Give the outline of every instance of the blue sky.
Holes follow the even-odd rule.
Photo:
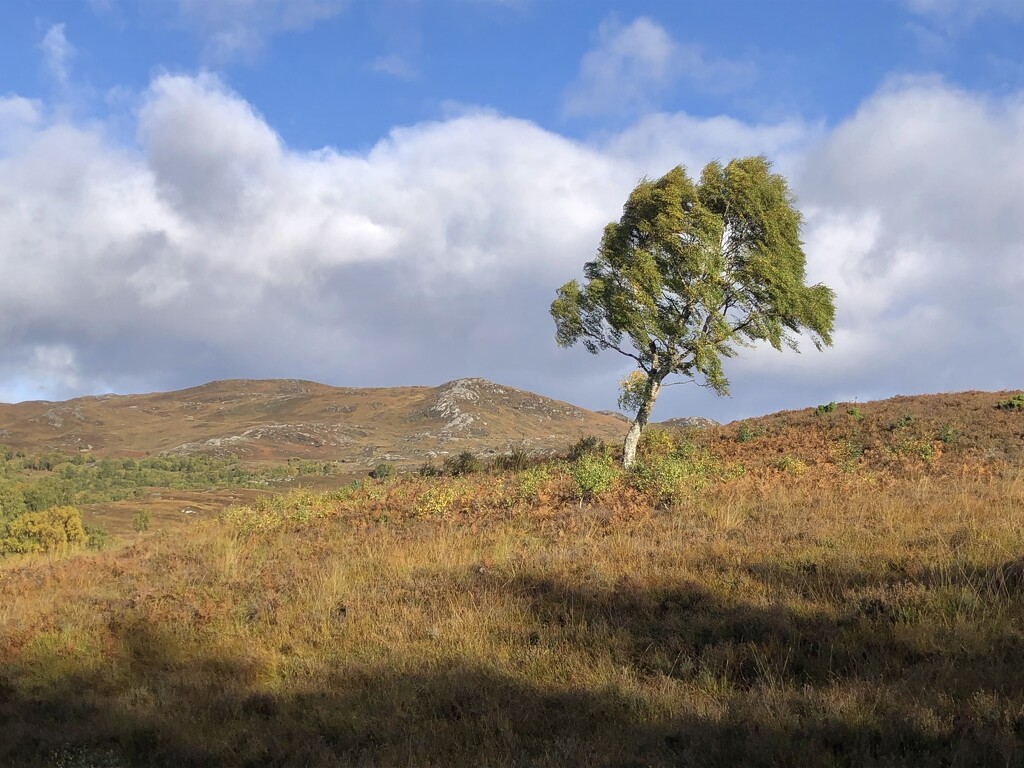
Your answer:
[[[458,376],[479,375],[597,408],[613,407],[622,363],[556,349],[546,308],[558,284],[578,274],[634,182],[684,162],[695,174],[708,160],[764,152],[790,178],[805,214],[809,272],[840,293],[836,348],[792,357],[755,349],[732,363],[732,399],[681,386],[666,394],[655,417],[698,413],[726,419],[839,398],[866,399],[910,392],[1024,386],[1021,337],[1024,223],[1024,4],[1016,0],[727,0],[717,3],[526,0],[150,0],[7,0],[0,29],[0,270],[0,400],[170,388],[225,377],[302,377],[343,385],[435,384]]]

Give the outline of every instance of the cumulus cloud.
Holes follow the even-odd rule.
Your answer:
[[[728,91],[750,84],[754,76],[753,68],[748,64],[710,56],[699,46],[680,43],[674,40],[665,29],[647,17],[640,17],[624,26],[615,19],[606,20],[599,28],[597,45],[583,56],[577,81],[568,90],[563,106],[566,116],[618,113],[632,113],[649,107],[674,83],[682,79],[703,90]]]
[[[55,24],[48,29],[39,45],[39,49],[42,51],[45,65],[53,78],[61,85],[67,85],[70,72],[69,69],[70,61],[76,51],[66,37],[64,24]]]
[[[681,115],[654,115],[597,144],[571,140],[531,123],[486,111],[463,110],[445,119],[396,129],[366,152],[294,151],[253,107],[211,74],[157,76],[140,102],[136,141],[126,146],[98,122],[76,123],[40,104],[15,97],[0,99],[0,365],[0,397],[166,388],[226,377],[288,375],[347,385],[432,383],[476,374],[595,407],[613,407],[621,360],[556,349],[547,309],[557,285],[578,275],[637,179],[685,162],[695,174],[706,160],[758,153],[778,157],[805,210],[810,277],[836,287],[839,307],[836,349],[797,356],[753,349],[729,364],[736,399],[721,401],[694,387],[670,388],[655,416],[695,413],[730,417],[844,397],[878,396],[913,391],[1018,386],[1024,287],[1024,224],[1017,212],[1024,189],[1024,108],[1020,99],[987,100],[931,80],[891,82],[835,128],[797,122],[762,125]]]
[[[282,32],[305,28],[341,14],[347,4],[345,0],[177,0],[180,15],[206,37],[208,55],[218,60],[250,57],[259,51],[267,39]]]

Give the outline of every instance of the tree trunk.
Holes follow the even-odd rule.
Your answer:
[[[623,460],[623,465],[627,470],[634,464],[638,445],[642,432],[646,425],[661,387],[661,379],[651,378],[649,384],[645,398],[637,412],[637,415],[628,432],[624,441]]]

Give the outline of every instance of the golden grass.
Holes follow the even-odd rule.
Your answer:
[[[0,765],[89,765],[643,766],[1022,765],[1024,757],[1024,474],[1007,468],[898,476],[879,472],[845,473],[812,466],[798,473],[777,468],[716,480],[672,509],[653,509],[649,499],[621,482],[583,509],[564,469],[449,480],[409,478],[326,495],[301,492],[227,513],[223,522],[197,527],[184,536],[153,536],[119,551],[50,559],[25,559],[0,565]]]

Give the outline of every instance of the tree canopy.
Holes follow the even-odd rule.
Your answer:
[[[636,418],[626,440],[624,462],[631,465],[640,435],[665,379],[673,373],[690,378],[724,396],[730,386],[721,361],[737,355],[737,348],[765,341],[780,350],[785,346],[796,350],[801,335],[806,335],[818,349],[831,345],[834,320],[834,292],[824,284],[806,285],[806,259],[800,237],[802,218],[785,178],[771,172],[770,164],[763,156],[708,163],[696,185],[679,165],[657,180],[642,179],[627,199],[620,221],[607,224],[595,259],[584,265],[585,284],[572,280],[561,287],[551,307],[558,345],[568,347],[580,342],[593,354],[611,349],[635,361],[639,375],[629,379],[622,400],[636,409]]]

